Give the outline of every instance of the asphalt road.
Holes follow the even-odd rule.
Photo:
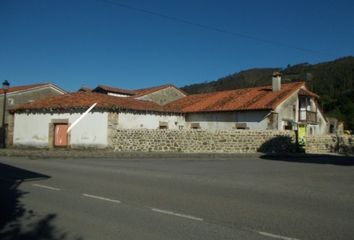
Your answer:
[[[285,240],[326,239],[353,239],[354,233],[354,159],[331,156],[315,156],[302,158],[245,156],[223,159],[192,158],[150,159],[37,159],[6,157],[0,157],[1,208],[0,239],[168,239],[281,239]]]

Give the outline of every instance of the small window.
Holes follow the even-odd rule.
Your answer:
[[[292,123],[289,121],[283,121],[283,129],[286,130],[293,130],[292,127]]]
[[[14,105],[15,102],[13,98],[8,98],[8,105]]]
[[[249,129],[249,127],[247,127],[247,123],[235,123],[235,128],[238,129]]]
[[[314,134],[314,129],[311,127],[310,126],[309,131],[310,136],[313,136]]]
[[[200,129],[200,123],[191,123],[191,129]]]
[[[168,123],[166,122],[161,122],[160,120],[159,125],[159,129],[168,129]]]
[[[292,129],[291,125],[285,125],[284,128],[284,130],[292,130]]]

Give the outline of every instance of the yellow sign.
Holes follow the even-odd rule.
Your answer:
[[[306,126],[303,124],[299,124],[298,127],[298,133],[297,135],[298,139],[298,143],[299,147],[303,148],[304,146],[305,148],[306,142]]]

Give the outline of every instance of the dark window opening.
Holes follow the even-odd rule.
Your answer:
[[[168,129],[168,123],[166,122],[159,122],[159,129]]]
[[[191,123],[191,129],[200,129],[200,124],[198,123]]]
[[[235,128],[238,129],[249,129],[249,127],[247,127],[247,123],[235,123]]]

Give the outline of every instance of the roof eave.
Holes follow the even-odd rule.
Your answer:
[[[276,109],[269,107],[271,108],[262,108],[246,109],[236,109],[220,110],[209,110],[193,111],[180,111],[183,113],[215,113],[234,112],[238,112],[255,111],[269,111],[274,110]]]

